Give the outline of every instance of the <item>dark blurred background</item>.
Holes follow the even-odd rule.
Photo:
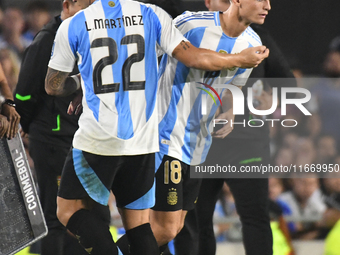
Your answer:
[[[272,9],[264,25],[271,33],[287,57],[293,65],[298,67],[307,75],[319,75],[322,73],[321,66],[327,52],[331,39],[340,34],[340,0],[286,0],[286,1],[272,0]],[[181,12],[185,10],[205,10],[204,0],[174,0],[178,5],[178,10]],[[9,5],[18,5],[23,8],[32,0],[0,0],[1,7],[5,8]],[[60,0],[45,0],[49,5],[52,11],[57,12],[60,5]]]

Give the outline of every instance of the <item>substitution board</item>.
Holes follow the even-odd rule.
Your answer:
[[[43,237],[47,234],[47,228],[31,172],[20,135],[18,133],[15,138],[8,140],[4,138],[0,140],[0,229],[0,255],[12,255]]]

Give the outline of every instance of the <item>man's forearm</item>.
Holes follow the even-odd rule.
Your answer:
[[[235,54],[224,54],[215,52],[207,49],[197,48],[192,45],[188,42],[181,41],[179,48],[173,52],[173,57],[184,63],[187,67],[194,68],[209,71],[216,71],[224,69],[229,69],[235,67],[240,67],[240,62],[239,57]],[[190,52],[190,57],[187,56],[186,52]]]
[[[4,79],[0,81],[0,94],[6,99],[14,100],[13,99],[13,95],[11,89],[10,89],[6,80],[7,79]]]
[[[240,67],[241,66],[241,62],[240,58],[238,54],[225,54],[217,53],[213,52],[214,54],[210,51],[209,50],[201,49],[202,50],[201,54],[195,55],[197,56],[197,60],[195,68],[203,70],[214,71],[232,69],[236,67]]]
[[[63,72],[55,70],[51,68],[48,68],[48,70],[45,81],[45,89],[47,93],[47,94],[55,96],[67,96],[73,93],[78,89],[79,89],[80,83],[76,81],[77,80],[71,77],[68,77],[69,73],[67,72]],[[77,79],[79,79],[78,76]]]
[[[5,75],[1,65],[0,66],[0,94],[6,99],[14,100],[13,99],[13,94],[9,86]]]
[[[239,54],[227,54],[215,52],[207,49],[197,48],[191,44],[187,41],[182,41],[175,49],[171,55],[178,60],[183,63],[188,67],[202,70],[211,71],[216,71],[226,69],[231,69],[236,67],[245,68],[252,68],[257,66],[265,58],[269,56],[269,50],[264,46],[253,47],[242,50]]]

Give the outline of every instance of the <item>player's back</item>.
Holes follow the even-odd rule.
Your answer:
[[[183,38],[179,32],[173,32],[174,27],[168,14],[156,6],[143,4],[135,1],[121,0],[97,0],[90,6],[62,24],[64,28],[68,43],[65,47],[66,54],[70,52],[78,57],[78,66],[81,74],[83,87],[83,112],[79,121],[79,128],[75,135],[73,147],[94,153],[105,155],[126,155],[143,154],[158,151],[158,126],[156,102],[158,68],[156,47],[161,46],[163,50],[170,54]]]
[[[217,96],[214,92],[214,89],[221,99],[223,89],[213,87],[217,84],[230,84],[241,86],[245,84],[246,80],[251,72],[251,69],[233,68],[229,70],[223,70],[219,72],[208,72],[196,69],[188,68],[173,58],[167,56],[162,59],[161,68],[162,72],[159,82],[161,99],[159,103],[160,117],[160,131],[161,143],[160,148],[162,152],[176,158],[178,158],[188,164],[198,164],[204,162],[207,153],[211,144],[212,138],[210,134],[212,130],[212,120],[218,107],[220,104]],[[235,38],[227,36],[223,31],[221,25],[219,12],[187,12],[178,17],[174,20],[177,27],[192,44],[197,47],[209,49],[218,52],[233,54],[238,53],[249,47],[261,45],[261,41],[257,34],[250,28],[247,28],[240,36]],[[212,96],[206,96],[206,114],[202,114],[202,95],[209,95],[205,90],[208,90]],[[173,84],[171,91],[166,85],[169,83]],[[166,100],[168,94],[172,95],[170,99]]]

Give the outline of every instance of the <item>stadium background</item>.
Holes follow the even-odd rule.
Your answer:
[[[299,66],[307,74],[321,74],[321,64],[326,53],[328,45],[332,38],[340,34],[338,24],[340,24],[340,1],[336,0],[327,0],[323,1],[317,0],[288,0],[284,1],[271,1],[272,8],[265,22],[264,27],[268,28],[272,35],[288,58]],[[178,4],[178,8],[182,11],[187,10],[205,10],[204,0],[177,0]],[[1,6],[3,8],[9,5],[16,4],[22,6],[32,0],[0,0]],[[52,10],[58,11],[60,6],[60,0],[44,0],[50,4]]]
[[[316,0],[292,0],[280,1],[274,0],[271,2],[272,8],[269,14],[264,25],[270,32],[282,50],[292,66],[297,69],[300,69],[305,76],[318,76],[322,75],[322,65],[329,48],[330,41],[340,34],[339,28],[337,24],[340,24],[340,0],[328,0],[324,1]],[[296,250],[298,255],[311,254],[322,254],[324,242],[314,240],[312,241],[296,241]],[[187,10],[205,10],[204,0],[177,0],[179,12]],[[244,254],[242,246],[239,242],[233,243],[220,243],[218,247],[218,254],[235,254],[240,255]],[[27,3],[34,0],[0,0],[0,7],[4,10],[6,7],[14,5],[24,9]],[[56,14],[60,11],[60,0],[43,0],[50,5],[51,13]],[[235,218],[231,217],[228,221],[234,222]]]

